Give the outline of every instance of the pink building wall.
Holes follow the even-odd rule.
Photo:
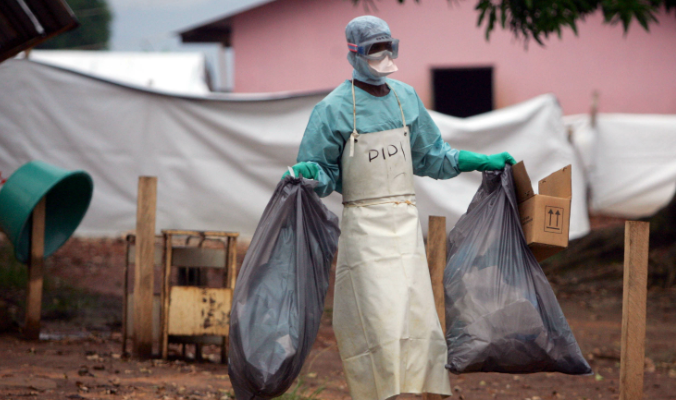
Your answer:
[[[473,1],[451,2],[444,0],[422,0],[419,4],[409,0],[403,5],[394,0],[375,1],[379,10],[370,13],[387,21],[394,37],[400,39],[399,71],[390,76],[413,86],[428,107],[432,106],[431,67],[494,66],[494,105],[499,108],[527,100],[538,95],[551,92],[557,96],[566,114],[589,112],[593,90],[599,90],[599,108],[600,112],[661,113],[676,114],[676,17],[672,14],[660,16],[660,23],[647,32],[633,22],[628,35],[624,36],[620,25],[612,26],[602,25],[602,15],[595,15],[579,25],[578,38],[568,29],[564,31],[562,41],[555,36],[547,40],[544,48],[531,41],[527,49],[508,32],[499,29],[493,32],[489,42],[484,41],[484,27],[476,27],[477,17]],[[305,91],[332,88],[351,76],[351,67],[346,59],[345,25],[354,17],[366,14],[362,6],[353,6],[350,0],[278,0],[233,16],[233,45],[235,52],[235,92]]]

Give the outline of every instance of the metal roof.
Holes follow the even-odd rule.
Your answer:
[[[178,32],[183,43],[220,43],[227,47],[231,46],[231,37],[232,29],[231,25],[232,17],[241,13],[263,5],[275,0],[254,0],[245,6],[231,11],[217,18],[186,29]]]
[[[21,51],[32,47],[60,33],[76,28],[79,24],[72,11],[64,0],[1,0],[0,5],[0,62],[15,55]]]
[[[229,17],[223,17],[221,19],[180,32],[181,40],[184,43],[206,43],[217,42],[229,47],[231,42],[231,32],[232,30]]]

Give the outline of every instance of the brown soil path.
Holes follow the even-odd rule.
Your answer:
[[[35,342],[24,341],[15,333],[0,334],[0,399],[26,399],[231,399],[232,393],[226,367],[218,363],[216,347],[206,349],[207,361],[196,363],[190,361],[139,361],[122,357],[119,328],[115,328],[115,321],[102,322],[93,318],[78,317],[69,321],[45,320],[43,333],[55,335],[71,334],[70,338]],[[542,373],[529,375],[471,374],[451,377],[454,399],[474,400],[507,399],[525,400],[566,399],[570,400],[619,399],[619,359],[621,308],[621,297],[616,285],[601,284],[577,286],[575,290],[558,291],[557,296],[579,343],[597,375],[591,376],[569,376],[553,373]],[[121,241],[72,240],[48,262],[48,273],[89,291],[106,294],[106,315],[116,315],[115,306],[121,308],[121,267],[123,247]],[[646,354],[645,399],[676,399],[676,290],[650,290],[649,297]],[[319,336],[303,370],[301,392],[307,395],[321,387],[320,399],[350,399],[332,329],[329,297]],[[174,348],[173,356],[178,357],[178,349]],[[401,398],[421,397],[409,395]]]

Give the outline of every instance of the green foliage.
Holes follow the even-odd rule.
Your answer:
[[[27,268],[16,260],[13,253],[13,247],[6,241],[2,241],[0,244],[0,290],[6,293],[9,290],[19,289],[23,290],[26,286],[28,281],[28,275]]]
[[[101,312],[102,306],[108,300],[99,295],[90,293],[68,284],[57,277],[53,277],[49,273],[45,273],[43,283],[42,319],[51,319],[69,320],[79,317],[87,317],[92,320],[91,315],[102,315],[103,320],[115,322],[117,315],[111,316]],[[0,240],[0,301],[6,301],[23,309],[25,305],[26,290],[28,282],[28,270],[27,266],[18,262],[15,257],[13,247],[7,240]],[[113,315],[121,308],[113,308]]]
[[[302,378],[299,379],[293,389],[279,397],[278,397],[273,400],[317,400],[320,393],[324,390],[323,386],[320,387],[308,394],[309,388],[305,384]]]
[[[541,45],[546,38],[555,33],[560,39],[563,28],[569,27],[577,36],[577,22],[600,9],[604,16],[605,23],[613,25],[621,22],[625,32],[628,32],[632,20],[636,20],[645,30],[649,30],[650,23],[657,23],[656,14],[663,8],[667,13],[676,8],[676,0],[479,0],[475,7],[479,14],[477,26],[484,24],[486,40],[488,40],[492,31],[499,25],[503,29],[508,29],[518,38],[523,38],[526,42],[531,38]],[[363,3],[365,7],[374,7],[373,0],[352,0],[354,4]],[[401,4],[406,0],[396,0]]]
[[[112,19],[112,15],[108,6],[106,0],[66,0],[80,23],[80,26],[68,32],[56,36],[36,47],[39,49],[67,49],[90,50],[103,50],[107,49],[110,36],[110,24]]]

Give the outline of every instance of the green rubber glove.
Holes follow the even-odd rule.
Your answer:
[[[491,155],[486,155],[475,153],[468,151],[460,150],[458,158],[458,166],[461,172],[466,172],[478,170],[479,171],[490,171],[503,169],[507,162],[512,165],[516,164],[515,159],[507,152]]]
[[[318,176],[319,170],[318,165],[313,163],[307,162],[300,162],[293,166],[292,168],[296,177],[299,178],[301,174],[303,178],[316,180]],[[286,178],[289,174],[289,171],[287,171],[282,175],[282,179]]]

